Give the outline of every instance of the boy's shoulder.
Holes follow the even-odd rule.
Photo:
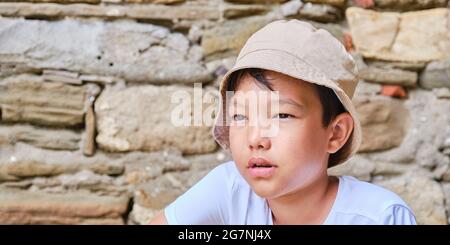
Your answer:
[[[397,194],[380,186],[374,184],[359,180],[351,176],[339,176],[339,185],[336,203],[339,204],[333,208],[335,212],[343,214],[351,214],[363,216],[376,221],[382,214],[393,208],[403,208],[412,213],[412,211],[409,207]]]

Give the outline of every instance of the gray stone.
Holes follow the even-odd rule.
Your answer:
[[[300,9],[303,5],[303,2],[300,0],[292,0],[281,5],[281,14],[286,17],[296,15]]]
[[[133,203],[132,209],[128,217],[128,224],[146,225],[150,223],[151,220],[157,215],[160,210],[156,210],[144,207],[136,203]]]
[[[237,55],[242,47],[250,36],[255,32],[274,19],[264,16],[256,16],[254,17],[243,18],[236,20],[227,21],[204,31],[202,39],[202,47],[204,51],[204,55],[207,56],[208,60]]]
[[[417,90],[409,90],[409,98],[405,100],[404,105],[409,111],[409,123],[402,126],[407,129],[406,134],[400,146],[383,152],[371,153],[369,158],[376,162],[382,162],[401,163],[405,164],[414,163],[420,166],[424,166],[431,168],[445,164],[449,161],[438,149],[444,141],[448,134],[442,130],[447,130],[449,123],[447,115],[450,110],[450,101],[438,99],[431,91]]]
[[[41,69],[34,68],[29,66],[25,64],[21,64],[16,62],[7,62],[3,61],[5,62],[0,63],[0,79],[1,79],[18,74],[28,73],[32,74],[33,73],[40,73]]]
[[[299,15],[299,17],[321,22],[335,22],[341,19],[342,19],[342,14],[340,9],[330,5],[320,4],[305,3],[299,11],[298,17]]]
[[[337,39],[343,44],[344,44],[344,33],[343,29],[339,24],[329,23],[323,23],[311,21],[307,21],[315,27],[321,29],[319,28],[324,29],[329,32]]]
[[[374,96],[380,94],[382,89],[382,85],[377,83],[371,83],[360,80],[357,85],[354,95],[355,97]]]
[[[28,2],[45,3],[59,3],[63,4],[78,3],[82,3],[97,4],[101,2],[103,0],[20,0],[23,2]]]
[[[173,201],[196,183],[210,171],[208,170],[201,171],[188,171],[168,173],[155,179],[137,186],[134,195],[134,202],[146,208],[149,208],[153,210],[160,210],[162,209]]]
[[[381,162],[374,162],[374,166],[373,175],[380,175],[387,176],[400,175],[409,172],[413,171],[417,168],[413,165],[408,165],[395,163]]]
[[[382,60],[408,62],[412,63],[421,62],[425,62],[442,59],[448,56],[450,52],[449,21],[449,9],[441,8],[403,13],[385,12],[378,12],[371,10],[365,10],[360,8],[352,7],[346,10],[346,14],[352,37],[356,50],[362,53],[364,57]]]
[[[215,104],[206,102],[203,104],[193,101],[198,99],[202,100],[202,95],[195,97],[193,88],[181,86],[159,86],[147,85],[143,86],[131,87],[122,90],[106,89],[97,100],[95,106],[98,133],[96,140],[100,148],[114,152],[139,151],[156,151],[171,148],[176,148],[182,152],[191,154],[213,152],[217,147],[211,133],[212,119],[210,125],[204,123],[213,116],[209,112],[214,112]],[[185,112],[194,114],[189,114],[184,122],[177,117]],[[180,98],[184,101],[176,101]]]
[[[328,169],[328,175],[337,176],[347,175],[352,176],[364,181],[370,181],[371,179],[371,174],[374,170],[374,164],[370,161],[360,156],[356,155],[344,163],[339,165],[338,165],[332,168]]]
[[[99,151],[94,157],[84,157],[81,152],[53,151],[36,148],[22,143],[18,143],[13,147],[0,147],[0,181],[18,180],[25,178],[44,176],[53,176],[63,174],[77,173],[81,170],[86,169],[98,174],[117,175],[124,173],[124,166],[119,160],[109,157]]]
[[[409,62],[390,62],[374,60],[368,60],[367,62],[369,66],[371,66],[383,69],[398,69],[412,71],[416,71],[416,72],[420,71],[425,68],[426,64],[425,62],[413,62],[415,63]]]
[[[432,90],[434,94],[435,94],[437,98],[442,99],[450,99],[450,88],[449,88],[443,87],[445,88],[433,88]]]
[[[418,76],[416,72],[409,71],[397,69],[384,69],[370,66],[365,69],[359,70],[359,74],[361,78],[367,81],[379,83],[384,84],[394,85],[398,85],[410,87],[415,87],[417,83]]]
[[[191,164],[188,160],[181,155],[181,152],[174,150],[166,150],[166,151],[146,153],[142,152],[135,152],[129,153],[123,156],[120,161],[125,165],[125,171],[124,175],[125,181],[129,184],[137,184],[144,183],[161,175],[168,172],[175,171],[181,171],[188,170]]]
[[[450,182],[450,168],[447,167],[447,170],[445,172],[442,176],[442,180],[445,181]]]
[[[151,180],[146,183],[141,183],[135,188],[134,197],[134,202],[132,210],[129,216],[129,222],[136,224],[148,224],[155,216],[160,211],[196,183],[218,164],[230,160],[231,158],[228,154],[222,151],[217,151],[219,152],[208,154],[187,156],[183,159],[188,161],[192,168],[188,171],[167,173],[162,176]]]
[[[208,154],[194,155],[189,155],[185,156],[185,159],[189,162],[190,168],[190,170],[195,170],[199,171],[206,170],[211,170],[220,164],[225,162],[232,161],[231,153],[220,148],[217,152],[212,153]]]
[[[404,126],[408,121],[408,111],[403,107],[402,103],[396,100],[382,96],[375,97],[369,97],[365,98],[361,97],[356,98],[355,102],[355,106],[360,118],[363,134],[363,141],[358,151],[362,152],[376,151],[389,149],[400,145],[405,134],[405,130]]]
[[[64,68],[84,74],[95,74],[103,76],[110,76],[122,78],[130,82],[173,83],[182,83],[205,82],[213,79],[202,64],[186,58],[190,48],[188,39],[179,33],[172,33],[166,28],[149,24],[136,23],[130,20],[125,20],[106,22],[87,20],[66,19],[52,22],[36,20],[1,18],[0,23],[0,63],[19,63],[38,69],[55,69]],[[21,38],[24,34],[28,38]]]
[[[74,192],[61,194],[41,192],[23,191],[15,189],[8,189],[2,188],[0,191],[0,223],[5,224],[124,224],[122,216],[127,210],[129,198],[127,196],[115,197],[94,195],[86,192]]]
[[[447,218],[445,213],[444,200],[444,194],[440,185],[436,182],[428,178],[419,176],[411,175],[413,176],[405,176],[377,182],[376,183],[398,194],[412,209],[416,217],[418,225],[419,224],[433,225],[434,224],[438,225],[447,224]]]
[[[127,183],[121,179],[123,178],[114,178],[110,176],[96,174],[89,170],[82,170],[74,174],[63,174],[55,177],[49,178],[38,177],[33,179],[30,184],[31,184],[30,190],[38,191],[42,191],[50,193],[65,193],[77,190],[87,190],[98,195],[109,196],[124,196],[128,195],[128,188],[124,185]]]
[[[420,83],[421,87],[428,89],[437,88],[443,87],[450,88],[450,58],[443,60],[430,62],[420,76]]]
[[[0,81],[0,107],[2,111],[1,120],[7,122],[30,122],[34,124],[58,126],[76,126],[82,124],[84,120],[84,114],[88,104],[88,99],[92,96],[96,96],[99,91],[99,87],[94,84],[79,86],[73,86],[62,83],[44,82],[41,76],[23,74],[18,76],[10,77]]]
[[[446,208],[447,214],[449,214],[450,212],[450,183],[442,183],[442,186],[445,198]],[[448,223],[450,223],[450,218],[449,216]]]
[[[235,64],[236,58],[235,56],[231,56],[231,57],[220,59],[210,61],[206,64],[207,68],[210,72],[216,76],[216,78],[212,84],[213,87],[218,90],[220,85],[221,80],[228,70],[230,70],[233,66]]]
[[[52,129],[35,127],[28,125],[19,125],[0,125],[0,143],[7,144],[14,144],[17,142],[24,142],[39,147],[47,149],[62,150],[79,150],[79,143],[81,139],[81,134],[71,130],[63,129]]]

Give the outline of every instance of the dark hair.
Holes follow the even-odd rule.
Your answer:
[[[322,123],[324,127],[328,126],[334,118],[340,114],[346,112],[345,108],[340,101],[333,90],[327,87],[315,84],[313,84],[316,89],[321,104],[322,110]],[[261,84],[271,90],[273,90],[268,80],[264,74],[266,70],[257,68],[246,68],[234,72],[230,75],[227,86],[227,91],[234,91],[236,88],[242,76],[247,73],[257,80]],[[330,155],[328,163],[328,167],[332,167],[342,160],[342,158],[348,154],[346,154],[351,144],[351,136],[341,149],[335,153]]]

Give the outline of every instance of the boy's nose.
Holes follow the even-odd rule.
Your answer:
[[[265,137],[261,134],[261,130],[260,127],[255,126],[251,126],[250,128],[249,126],[248,139],[248,146],[250,150],[266,150],[270,149],[271,145],[271,141],[269,137]]]

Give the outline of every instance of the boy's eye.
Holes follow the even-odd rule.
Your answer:
[[[247,119],[246,118],[244,115],[240,114],[235,114],[234,116],[233,114],[233,120],[235,121],[239,121]]]
[[[293,117],[291,114],[284,113],[280,113],[274,116],[276,117],[274,118],[285,119]]]

